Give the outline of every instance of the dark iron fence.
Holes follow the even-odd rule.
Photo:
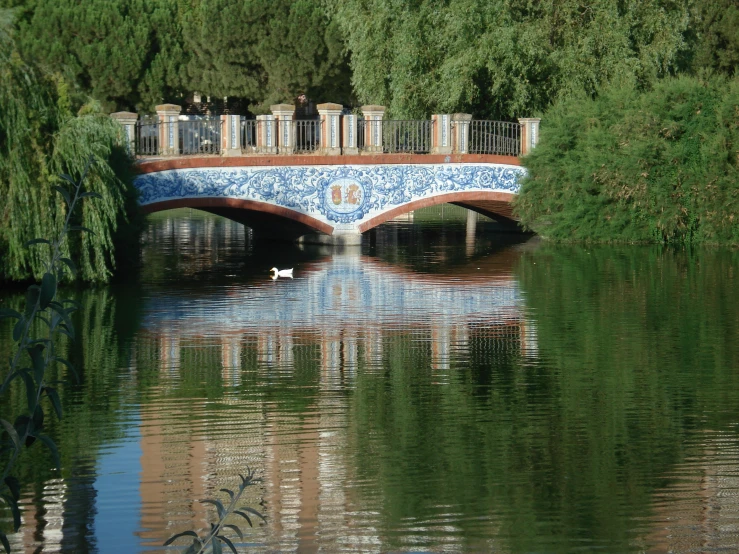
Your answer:
[[[321,119],[313,119],[311,120],[297,120],[293,121],[294,150],[300,153],[308,153],[317,151],[320,147]]]
[[[179,153],[184,155],[193,154],[219,154],[221,150],[222,122],[220,118],[202,118],[178,121],[179,149]]]
[[[241,148],[248,151],[256,148],[257,144],[257,121],[254,119],[248,119],[242,116],[241,121]]]
[[[135,138],[136,154],[142,156],[209,154],[220,154],[221,150],[222,122],[220,118],[206,117],[198,117],[185,120],[177,120],[170,122],[162,122],[155,118],[143,118],[137,122],[135,129]]]
[[[214,154],[221,154],[222,120],[217,117],[195,117],[163,123],[155,117],[143,117],[135,125],[135,142],[136,154],[141,156]],[[432,146],[433,120],[392,120],[370,121],[359,117],[357,121],[357,147],[361,150],[388,153],[430,153]],[[468,153],[477,154],[492,154],[518,156],[521,152],[521,125],[517,123],[481,120],[472,120],[469,124]],[[311,153],[320,150],[321,128],[321,119],[291,121],[291,130],[293,137],[294,151],[298,153]],[[258,127],[256,120],[242,117],[240,123],[240,145],[243,150],[251,152],[256,151]]]
[[[482,120],[471,120],[470,125],[469,152],[475,154],[493,154],[519,156],[521,150],[521,125],[517,123]]]
[[[380,120],[380,121],[360,119],[358,123],[358,137],[357,144],[359,149],[388,153],[427,153],[431,151],[433,123],[431,120]]]
[[[159,121],[156,117],[144,117],[136,122],[135,131],[135,154],[142,156],[154,156],[159,155],[159,138],[160,134]]]

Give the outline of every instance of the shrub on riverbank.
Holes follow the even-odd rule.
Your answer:
[[[136,213],[135,196],[132,191],[132,163],[124,148],[122,128],[92,104],[73,111],[63,80],[45,74],[19,55],[6,23],[0,22],[0,199],[0,281],[26,279],[43,274],[44,251],[24,247],[29,239],[56,235],[67,212],[65,202],[52,188],[61,182],[57,175],[69,174],[77,178],[90,156],[95,160],[86,182],[86,189],[101,194],[101,201],[83,207],[73,223],[92,229],[95,234],[76,234],[70,242],[71,257],[79,261],[79,278],[88,281],[108,281],[115,266],[114,255],[117,243],[125,242],[128,251],[137,245],[126,224]]]
[[[546,237],[556,240],[739,244],[739,79],[680,77],[657,82],[650,91],[638,92],[630,87],[614,87],[604,91],[595,99],[580,97],[556,103],[544,116],[540,145],[523,161],[529,173],[515,207],[522,224]]]

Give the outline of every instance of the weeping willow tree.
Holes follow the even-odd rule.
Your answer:
[[[63,80],[47,74],[21,57],[10,34],[12,13],[0,10],[0,196],[3,200],[0,210],[0,281],[29,279],[41,275],[43,254],[39,247],[27,248],[25,243],[33,238],[53,236],[57,233],[66,214],[66,204],[52,188],[62,183],[58,175],[65,173],[77,178],[90,158],[95,161],[86,181],[86,189],[100,193],[103,199],[85,203],[76,223],[94,231],[76,236],[66,247],[79,266],[79,277],[85,281],[104,282],[110,278],[115,267],[115,251],[128,236],[128,243],[133,237],[128,226],[135,213],[135,197],[132,186],[131,160],[125,151],[122,128],[93,104],[84,105],[75,115]]]

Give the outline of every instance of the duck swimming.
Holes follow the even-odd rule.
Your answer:
[[[293,268],[281,270],[275,267],[274,267],[269,271],[273,272],[272,278],[275,279],[278,277],[286,277],[293,278]]]

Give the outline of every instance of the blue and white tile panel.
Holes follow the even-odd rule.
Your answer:
[[[443,164],[304,166],[199,168],[170,170],[140,175],[135,182],[140,194],[140,205],[147,205],[165,201],[192,198],[231,198],[258,201],[288,208],[313,217],[330,225],[343,224],[358,225],[387,211],[414,201],[448,193],[478,191],[518,193],[525,170],[518,166],[502,164],[447,163]]]

